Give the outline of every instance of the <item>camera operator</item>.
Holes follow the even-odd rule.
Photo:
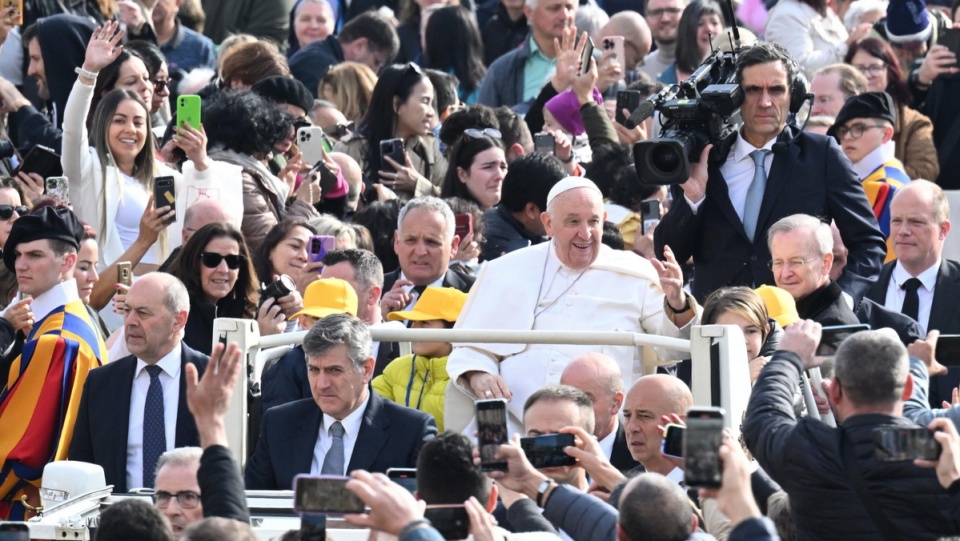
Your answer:
[[[679,262],[693,257],[696,276],[692,291],[699,302],[720,286],[774,284],[768,265],[771,258],[766,242],[768,227],[782,217],[802,213],[835,220],[849,252],[849,260],[839,285],[858,301],[879,271],[884,253],[884,240],[860,183],[836,142],[817,134],[802,133],[794,126],[786,127],[792,101],[801,101],[806,92],[804,84],[795,84],[799,68],[787,51],[777,44],[762,42],[740,53],[736,68],[736,79],[745,94],[741,109],[743,127],[734,135],[704,149],[698,163],[691,164],[689,180],[673,188],[674,202],[654,234],[657,257],[662,257],[665,244],[671,246]]]

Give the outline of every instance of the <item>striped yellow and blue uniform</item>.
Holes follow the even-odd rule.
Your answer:
[[[884,237],[886,238],[887,250],[885,262],[893,261],[896,257],[890,236],[890,204],[895,193],[911,180],[906,173],[902,164],[899,160],[894,158],[885,162],[863,179],[862,184]]]

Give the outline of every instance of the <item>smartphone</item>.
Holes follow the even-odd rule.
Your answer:
[[[0,541],[30,541],[30,534],[28,525],[24,522],[2,522],[0,525]]]
[[[13,7],[15,8],[14,12],[18,15],[14,17],[10,17],[9,24],[12,26],[18,26],[23,24],[24,20],[23,21],[24,4],[23,0],[4,0],[0,5],[3,8]]]
[[[534,135],[535,152],[554,155],[556,150],[556,142],[553,136],[547,133],[539,133]]]
[[[835,354],[838,347],[847,337],[857,332],[869,330],[871,328],[866,324],[857,324],[855,325],[849,325],[827,326],[822,328],[821,338],[815,355],[820,356],[831,356]]]
[[[386,475],[394,482],[402,486],[412,494],[416,492],[417,488],[417,472],[415,468],[390,468],[386,470]]]
[[[324,140],[324,135],[321,127],[313,126],[298,128],[296,142],[302,155],[302,159],[304,163],[315,165],[323,162]]]
[[[344,487],[351,478],[336,476],[314,476],[301,474],[294,477],[294,510],[301,513],[345,514],[350,513],[362,513],[365,509],[364,503],[352,492]]]
[[[939,35],[938,44],[945,46],[956,55],[960,56],[960,29],[954,28],[947,28],[945,29],[941,29]]]
[[[169,207],[175,210],[176,198],[174,180],[174,176],[162,176],[154,178],[154,203],[156,208],[160,209],[164,207]],[[176,221],[176,215],[167,220],[167,223],[172,223]]]
[[[671,423],[665,426],[661,444],[661,454],[667,456],[680,459],[683,459],[683,440],[685,431],[685,427],[681,425]]]
[[[470,534],[470,520],[464,505],[427,505],[424,511],[424,518],[430,521],[431,525],[440,533],[445,540],[464,540],[468,538]]]
[[[55,197],[65,201],[69,201],[68,179],[64,176],[45,177],[44,184],[44,195],[51,197]]]
[[[118,274],[117,279],[117,283],[119,283],[128,286],[132,285],[132,266],[130,262],[125,261],[123,262],[117,262],[117,270]]]
[[[337,174],[332,171],[322,162],[318,162],[313,169],[319,176],[319,183],[322,197],[326,197],[326,194],[334,193],[338,187],[339,181]]]
[[[481,457],[481,471],[507,471],[507,462],[494,458],[500,446],[508,441],[507,428],[507,402],[503,399],[488,399],[475,401],[477,423],[478,445]]]
[[[941,446],[933,437],[934,432],[924,427],[904,427],[888,426],[873,429],[873,436],[875,455],[876,460],[885,462],[902,461],[911,461],[915,459],[934,461],[939,460],[941,452]]]
[[[624,36],[609,36],[602,39],[602,48],[604,53],[610,50],[614,51],[610,58],[615,59],[621,67],[625,67],[625,53]]]
[[[462,240],[469,234],[473,232],[473,216],[470,214],[455,214],[455,234]]]
[[[201,130],[201,105],[202,101],[199,95],[182,95],[177,98],[177,125],[187,124],[199,131]]]
[[[683,456],[685,460],[685,483],[691,487],[702,487],[715,488],[721,486],[722,476],[722,463],[718,452],[723,440],[724,416],[724,410],[720,408],[708,407],[696,407],[688,410],[686,414],[686,426],[683,439]]]
[[[627,118],[621,110],[626,109],[632,114],[638,108],[642,100],[642,96],[640,92],[635,90],[624,90],[617,93],[616,102],[615,119],[617,123],[624,125]]]
[[[960,335],[940,335],[938,339],[935,353],[935,357],[940,364],[947,366],[960,366]]]
[[[63,177],[63,171],[60,160],[60,156],[57,152],[50,148],[42,145],[35,145],[27,154],[24,158],[22,163],[13,176],[20,172],[34,173],[43,178],[54,177]]]
[[[589,61],[593,54],[595,47],[592,40],[588,35],[587,39],[587,43],[585,44],[580,57],[581,64],[580,69],[580,75],[585,75],[589,70],[590,65]]]
[[[645,234],[650,229],[656,226],[656,224],[661,220],[661,206],[659,200],[655,199],[641,201],[640,205],[642,225],[642,233]]]
[[[308,251],[308,257],[310,262],[313,263],[320,262],[327,253],[335,249],[336,238],[328,235],[312,235],[309,240]]]
[[[520,443],[525,455],[533,467],[538,469],[576,465],[576,459],[566,454],[563,450],[566,447],[575,445],[574,436],[570,434],[549,434],[540,436],[520,438]]]
[[[395,138],[386,140],[380,141],[381,165],[381,170],[390,173],[394,173],[397,171],[383,158],[388,157],[397,163],[403,165],[405,162],[403,139]]]
[[[299,540],[304,541],[326,541],[326,516],[321,514],[312,514],[308,513],[301,515],[301,523]]]

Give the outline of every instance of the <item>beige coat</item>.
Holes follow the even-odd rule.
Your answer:
[[[409,138],[406,142],[405,146],[413,168],[421,174],[414,192],[404,191],[396,191],[398,197],[404,201],[420,196],[431,195],[439,197],[443,181],[447,168],[447,160],[440,151],[438,141],[431,133],[426,136]],[[367,139],[359,134],[353,134],[344,138],[336,144],[334,150],[348,155],[356,161],[364,173],[365,179],[372,183],[379,182],[378,178],[367,179],[367,163],[365,158]]]
[[[903,163],[907,175],[912,179],[924,179],[935,181],[939,174],[940,170],[937,152],[933,138],[933,126],[929,118],[916,110],[906,106],[899,106],[897,113],[897,120],[894,137],[895,147],[895,157]]]

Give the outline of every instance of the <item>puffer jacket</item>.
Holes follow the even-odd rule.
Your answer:
[[[440,432],[444,430],[443,418],[445,395],[447,386],[450,380],[446,368],[448,357],[429,358],[417,355],[407,355],[396,359],[389,363],[382,374],[373,379],[372,387],[381,396],[398,404],[419,410],[433,416]]]

